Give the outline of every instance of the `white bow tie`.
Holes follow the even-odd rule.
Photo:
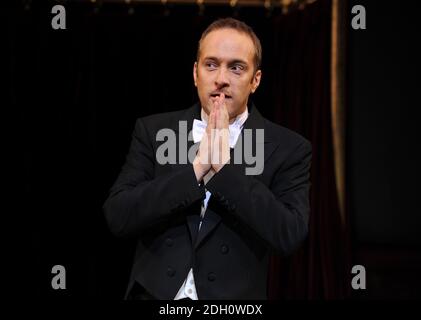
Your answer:
[[[200,120],[194,119],[193,124],[192,132],[194,143],[200,142],[206,130],[207,124],[206,122]],[[229,125],[229,140],[230,148],[234,148],[235,144],[238,139],[239,135],[240,135],[242,126],[239,126],[235,121],[233,124]]]

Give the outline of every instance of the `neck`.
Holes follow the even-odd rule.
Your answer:
[[[229,124],[232,124],[236,119],[238,115],[237,115],[233,117],[230,117],[229,120]]]

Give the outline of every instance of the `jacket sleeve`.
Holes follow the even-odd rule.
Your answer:
[[[290,154],[274,175],[270,188],[254,177],[244,173],[244,167],[227,163],[205,186],[219,201],[223,202],[228,211],[256,232],[268,245],[272,249],[281,254],[287,255],[293,251],[303,242],[307,235],[310,206],[309,205],[309,195],[310,181],[309,183],[311,156],[311,144],[305,140]]]
[[[111,189],[108,197],[103,206],[104,213],[108,224],[113,234],[124,237],[138,236],[143,229],[167,219],[172,215],[180,212],[194,202],[205,197],[204,187],[198,185],[192,165],[187,165],[163,175],[154,176],[155,156],[151,141],[142,119],[138,119],[132,137],[130,148],[126,160],[118,177]]]

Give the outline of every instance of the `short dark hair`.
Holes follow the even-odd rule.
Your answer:
[[[244,33],[250,37],[253,43],[255,48],[255,52],[254,61],[255,72],[260,69],[262,58],[262,49],[260,41],[250,26],[243,22],[233,18],[223,18],[216,20],[208,26],[202,34],[198,44],[197,55],[197,61],[199,61],[200,52],[201,44],[203,40],[210,32],[221,29],[232,29],[236,30],[241,33]]]

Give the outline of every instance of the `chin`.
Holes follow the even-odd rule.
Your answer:
[[[230,117],[235,117],[241,113],[242,113],[242,112],[241,108],[236,108],[228,106],[227,105],[228,112]]]
[[[209,114],[211,110],[209,109],[208,109],[207,105],[203,103],[200,101],[201,108],[208,114]]]

